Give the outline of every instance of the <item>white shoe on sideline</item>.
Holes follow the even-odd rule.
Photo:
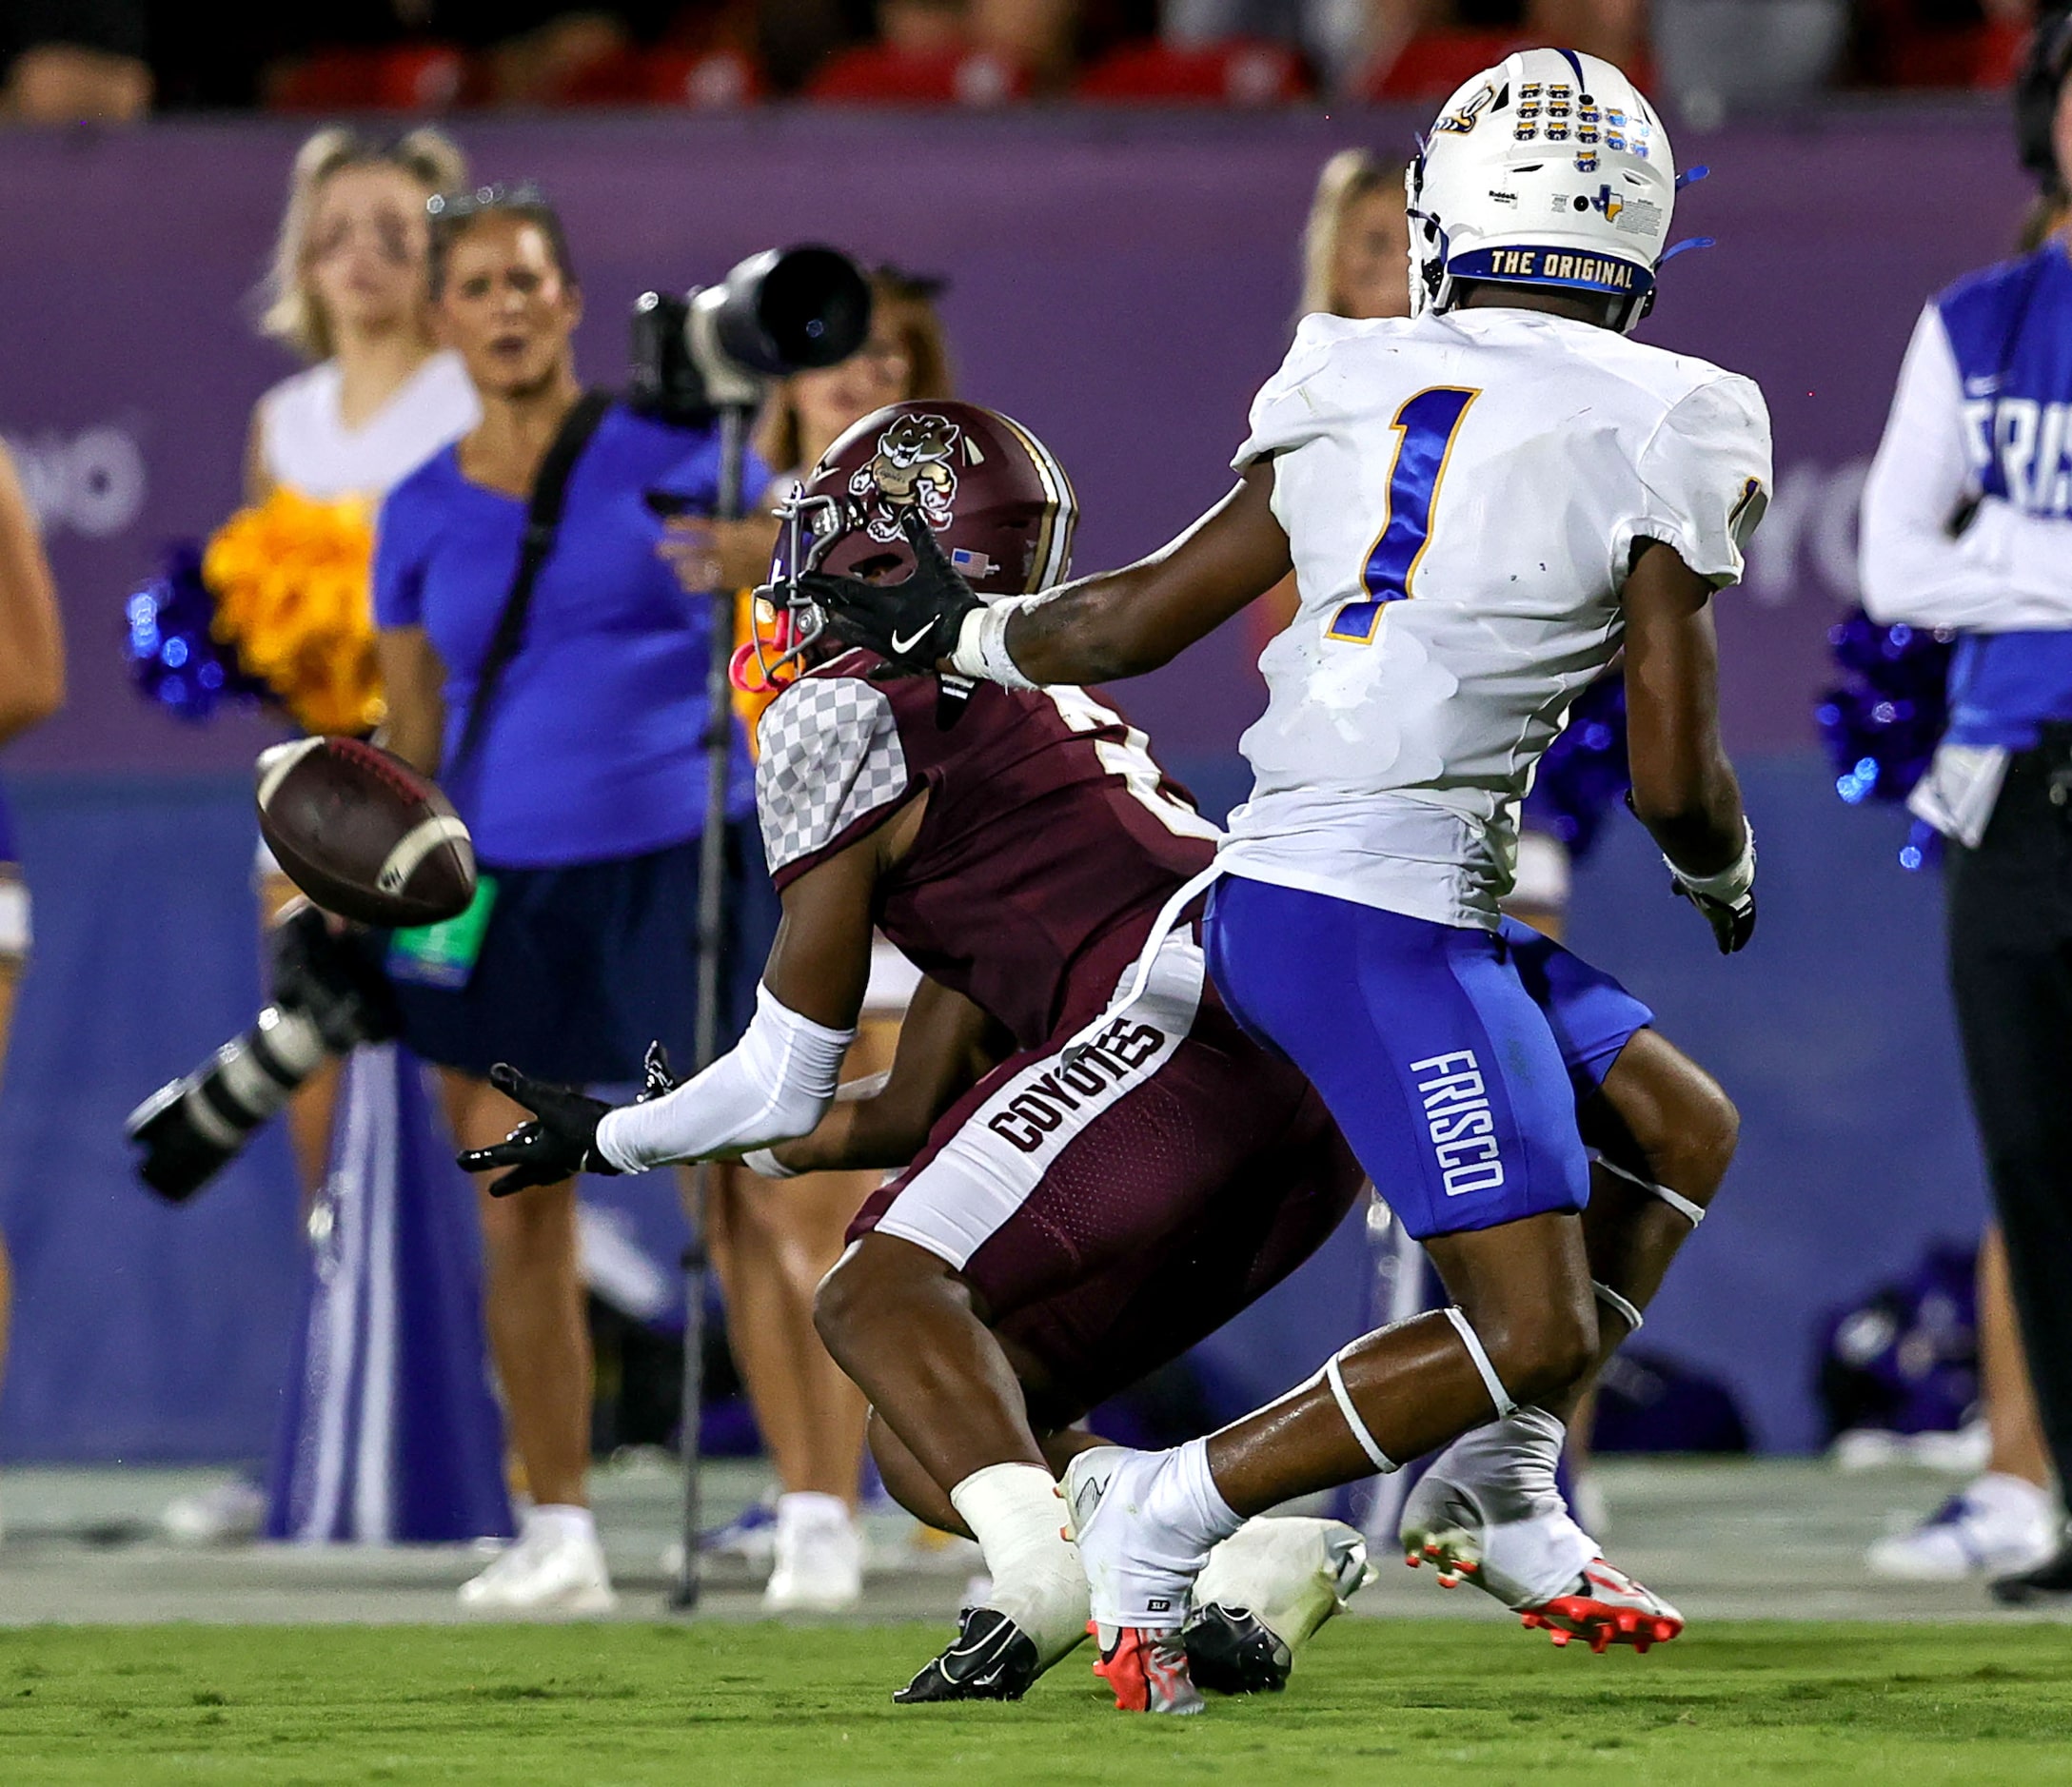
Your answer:
[[[487,1568],[460,1587],[459,1599],[464,1609],[488,1614],[590,1617],[610,1613],[618,1604],[594,1528],[570,1517],[568,1510],[529,1510],[521,1539],[502,1552]]]
[[[2041,1563],[2057,1550],[2058,1533],[2048,1494],[2024,1480],[2002,1473],[1986,1473],[1944,1502],[1937,1512],[1908,1531],[1880,1540],[1867,1550],[1866,1564],[1871,1574],[1890,1580],[1919,1581],[1956,1581],[2018,1573]]]
[[[864,1553],[863,1536],[850,1508],[837,1496],[798,1491],[780,1496],[777,1503],[773,1569],[763,1596],[763,1610],[772,1613],[836,1613],[856,1608],[861,1598]]]
[[[244,1544],[256,1539],[264,1524],[267,1504],[264,1490],[245,1478],[235,1478],[203,1491],[176,1498],[162,1510],[158,1522],[168,1538],[178,1543],[197,1546]]]

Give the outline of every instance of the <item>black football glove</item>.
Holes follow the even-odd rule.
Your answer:
[[[1706,919],[1712,931],[1720,952],[1725,955],[1737,952],[1749,941],[1756,924],[1756,902],[1752,888],[1731,901],[1711,897],[1685,885],[1672,875],[1672,891],[1691,903]]]
[[[900,511],[898,523],[914,553],[916,565],[911,577],[897,584],[878,584],[855,578],[818,571],[802,574],[799,585],[827,612],[829,631],[846,643],[870,649],[910,672],[932,672],[954,654],[965,615],[985,604],[949,561],[918,506]]]
[[[506,1196],[524,1189],[554,1184],[584,1171],[611,1177],[621,1172],[596,1148],[598,1123],[614,1107],[571,1089],[529,1078],[505,1064],[497,1064],[491,1070],[491,1083],[536,1113],[535,1121],[519,1126],[502,1144],[460,1154],[459,1165],[469,1173],[510,1168],[488,1188],[494,1196]],[[672,1072],[664,1044],[652,1042],[644,1058],[642,1089],[635,1102],[643,1103],[666,1095],[681,1083]]]
[[[1755,856],[1752,828],[1746,832],[1745,859],[1728,871],[1715,876],[1694,877],[1683,871],[1664,853],[1663,861],[1669,873],[1671,894],[1689,901],[1707,920],[1722,955],[1738,952],[1750,940],[1756,922],[1756,905],[1753,890]],[[1737,892],[1727,893],[1717,884],[1733,882],[1744,870],[1746,876]],[[1624,795],[1625,806],[1638,817],[1639,812],[1630,787]]]
[[[500,1144],[461,1153],[457,1163],[470,1174],[506,1168],[488,1188],[492,1196],[504,1197],[523,1190],[558,1184],[583,1171],[613,1176],[620,1171],[597,1150],[597,1132],[600,1120],[614,1107],[573,1089],[528,1077],[503,1062],[491,1068],[491,1083],[535,1114],[533,1120],[520,1125]]]

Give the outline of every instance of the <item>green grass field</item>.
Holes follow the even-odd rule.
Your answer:
[[[1114,1713],[1079,1652],[1020,1705],[896,1709],[887,1695],[942,1637],[935,1626],[284,1627],[19,1628],[0,1631],[0,1780],[17,1787],[56,1783],[452,1781],[577,1783],[954,1782],[991,1787],[1025,1782],[1223,1781],[1278,1787],[1326,1782],[2064,1782],[2072,1779],[2072,1628],[2028,1625],[1716,1625],[1648,1655],[1576,1656],[1495,1626],[1342,1620],[1318,1637],[1285,1696],[1214,1703],[1201,1718],[1154,1720]]]

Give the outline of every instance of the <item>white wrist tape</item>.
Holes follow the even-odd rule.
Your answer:
[[[1037,686],[1020,672],[1008,650],[1005,636],[1007,626],[1014,614],[1029,604],[1030,598],[1002,599],[967,614],[961,623],[957,647],[951,658],[954,668],[966,677],[989,680],[1016,689],[1032,690]]]
[[[1745,838],[1743,851],[1734,863],[1725,870],[1709,875],[1695,875],[1684,870],[1665,854],[1664,860],[1679,886],[1701,896],[1730,906],[1745,897],[1752,888],[1756,873],[1756,854],[1751,824],[1744,817]]]
[[[661,1099],[616,1109],[600,1122],[597,1146],[603,1157],[622,1171],[639,1171],[668,1163],[736,1154],[806,1134],[818,1124],[834,1097],[843,1058],[856,1031],[829,1029],[790,1011],[759,985],[756,1015],[737,1048],[694,1078]]]

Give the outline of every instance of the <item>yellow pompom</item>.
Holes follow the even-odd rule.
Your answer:
[[[213,536],[204,556],[203,576],[216,599],[214,636],[234,647],[243,669],[263,679],[302,728],[312,733],[365,733],[385,716],[375,655],[371,597],[372,517],[368,503],[357,499],[318,501],[283,487],[260,504],[239,511]]]

